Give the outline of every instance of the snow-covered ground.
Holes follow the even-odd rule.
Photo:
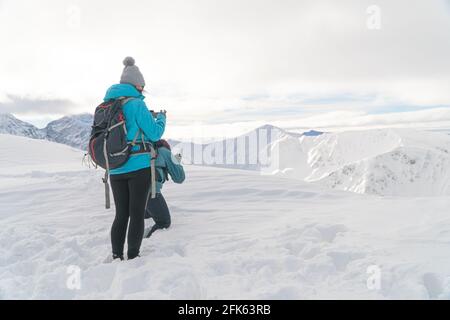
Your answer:
[[[47,141],[0,135],[0,299],[24,298],[29,299],[178,299],[303,299],[330,298],[409,299],[450,298],[450,197],[441,195],[430,197],[382,197],[332,190],[325,186],[274,176],[261,176],[257,172],[187,166],[187,182],[180,186],[168,183],[164,190],[174,218],[171,230],[157,232],[143,243],[141,258],[129,262],[104,263],[110,251],[109,230],[115,210],[104,211],[104,190],[100,179],[103,172],[81,167],[83,152]],[[370,290],[367,286],[368,268],[375,265],[381,269],[381,290]],[[81,269],[81,290],[69,290],[67,283],[73,264]]]

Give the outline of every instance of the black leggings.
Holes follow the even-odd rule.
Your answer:
[[[165,200],[162,194],[158,193],[155,199],[149,199],[147,207],[145,217],[146,219],[153,218],[155,224],[152,228],[147,235],[148,239],[156,230],[169,228],[171,224],[171,218],[169,209]]]
[[[123,256],[124,246],[128,223],[129,219],[128,236],[128,259],[136,258],[139,254],[144,232],[144,217],[146,205],[151,183],[151,172],[149,167],[138,171],[124,174],[111,176],[111,183],[116,209],[116,214],[114,222],[111,229],[111,238],[113,255],[118,256]]]

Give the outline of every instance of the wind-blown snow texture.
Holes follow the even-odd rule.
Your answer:
[[[187,166],[187,182],[181,186],[168,184],[164,191],[173,215],[173,228],[159,232],[143,243],[141,258],[129,262],[103,263],[110,250],[109,230],[115,210],[104,211],[102,172],[81,167],[82,151],[46,141],[0,135],[0,204],[0,298],[51,299],[201,299],[312,299],[316,298],[393,299],[450,299],[450,236],[449,197],[380,197],[337,191],[301,181],[261,175],[250,171]],[[369,276],[366,271],[371,264],[381,267],[381,290],[369,290],[366,285]],[[69,290],[66,285],[69,275],[67,271],[72,264],[81,267],[81,290]],[[376,157],[380,152],[361,151],[359,156]],[[343,148],[340,159],[347,157]],[[322,142],[334,144],[333,138]]]

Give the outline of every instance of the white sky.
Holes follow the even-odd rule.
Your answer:
[[[258,124],[270,123],[293,127],[336,129],[377,126],[448,126],[450,114],[446,109],[450,104],[450,0],[271,0],[130,0],[126,1],[102,0],[0,0],[0,112],[11,112],[20,118],[40,125],[61,115],[92,112],[103,96],[107,88],[119,80],[124,56],[131,55],[135,58],[148,83],[148,106],[157,110],[163,107],[169,111],[168,132],[176,136],[193,135],[190,124],[203,125],[204,135],[232,134]],[[366,11],[371,4],[381,8],[381,30],[370,30],[366,25],[370,16]]]

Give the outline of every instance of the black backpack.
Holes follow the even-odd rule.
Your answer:
[[[118,168],[127,162],[131,151],[131,147],[126,138],[127,134],[125,118],[124,117],[122,107],[130,99],[118,99],[105,102],[101,104],[96,108],[94,118],[89,144],[89,154],[93,162],[98,166],[106,170]]]
[[[155,149],[151,143],[146,143],[142,132],[139,129],[132,142],[127,142],[127,133],[126,120],[123,113],[123,106],[134,98],[123,98],[107,101],[99,105],[95,110],[94,121],[89,142],[89,148],[88,153],[92,161],[98,166],[106,170],[103,180],[105,186],[106,208],[110,209],[109,171],[123,166],[133,154],[151,154],[152,182],[152,186],[154,186],[153,178],[155,177],[154,168],[154,161],[156,157]],[[142,145],[138,152],[131,151],[135,145]],[[154,188],[152,188],[152,195],[154,198],[155,194]],[[141,135],[141,142],[136,142]]]

